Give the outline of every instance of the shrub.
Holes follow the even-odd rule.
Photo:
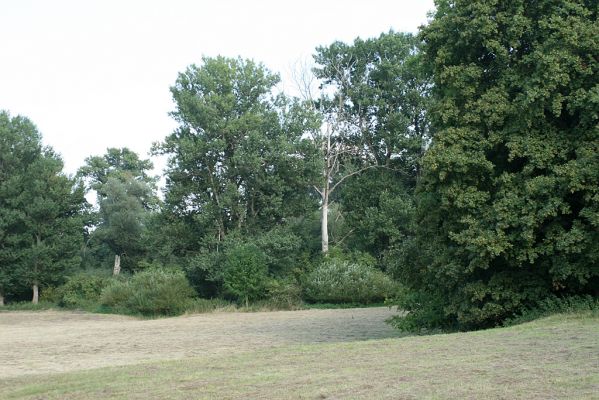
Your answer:
[[[53,290],[49,289],[50,292],[44,297],[53,297],[61,307],[83,307],[95,304],[99,301],[102,291],[110,283],[110,278],[102,276],[86,274],[82,273],[69,277],[65,284]]]
[[[117,312],[131,314],[140,314],[149,316],[162,315],[177,315],[183,313],[189,306],[195,293],[182,271],[175,270],[167,270],[153,268],[135,274],[127,281],[115,281],[102,292],[101,304],[108,307]]]
[[[267,272],[266,257],[264,253],[256,246],[251,244],[247,244],[237,246],[228,252],[225,259],[225,265],[223,275],[223,286],[228,293],[234,296],[239,300],[244,300],[247,307],[250,300],[256,300],[265,296],[268,278]]]
[[[270,307],[274,309],[285,310],[294,310],[302,308],[303,305],[301,288],[294,282],[287,280],[277,280],[273,279],[268,282],[266,290]]]
[[[336,260],[330,260],[323,263],[307,275],[304,284],[304,293],[307,300],[317,302],[342,303],[346,302],[367,304],[378,301],[394,296],[398,286],[384,273],[376,268],[352,262]]]
[[[60,287],[51,286],[47,286],[40,289],[39,300],[41,302],[45,302],[49,303],[58,304],[61,299],[61,293],[59,289]]]
[[[588,295],[584,296],[574,296],[565,297],[550,296],[538,302],[535,307],[528,308],[512,318],[505,320],[503,326],[511,326],[554,314],[563,313],[575,313],[589,311],[595,313],[599,313],[599,298]]]

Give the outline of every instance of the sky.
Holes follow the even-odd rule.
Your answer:
[[[391,30],[415,33],[427,20],[427,13],[434,8],[433,0],[312,0],[292,1],[270,0],[226,0],[212,1],[170,0],[158,1],[138,0],[0,0],[0,109],[30,118],[43,136],[43,141],[62,155],[67,173],[75,173],[89,155],[103,155],[108,147],[128,147],[146,158],[153,142],[161,141],[175,129],[176,124],[167,114],[175,109],[169,90],[179,74],[190,64],[200,65],[202,56],[222,56],[250,58],[281,74],[283,90],[293,91],[291,72],[295,63],[309,61],[316,47],[337,41],[352,42],[356,37],[369,38]],[[164,159],[154,159],[158,175],[164,166]]]

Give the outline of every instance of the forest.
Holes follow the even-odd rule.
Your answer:
[[[335,42],[314,49],[312,66],[298,68],[294,76],[297,96],[279,91],[280,75],[258,61],[236,57],[205,57],[181,71],[170,89],[175,107],[171,115],[178,125],[144,157],[127,148],[110,148],[88,157],[76,174],[65,174],[60,155],[42,143],[42,135],[29,118],[0,110],[0,306],[29,302],[137,315],[175,315],[227,303],[292,310],[312,304],[388,304],[407,312],[392,323],[402,330],[467,330],[494,327],[547,303],[596,301],[599,296],[599,30],[597,0],[485,1],[441,1],[429,22],[416,34],[389,31],[373,38],[357,38],[351,43]],[[168,159],[163,176],[152,176],[154,155]]]

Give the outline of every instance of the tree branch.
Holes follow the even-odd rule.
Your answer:
[[[321,197],[324,197],[322,191],[320,190],[319,189],[316,185],[313,185],[313,188],[319,193]]]
[[[368,169],[379,167],[376,165],[371,165],[359,169],[342,177],[338,182],[337,181],[329,191],[329,193],[332,193],[337,187],[339,185],[345,180],[350,177],[360,173]]]

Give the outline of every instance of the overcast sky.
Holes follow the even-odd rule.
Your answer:
[[[161,140],[174,129],[175,124],[167,114],[174,109],[169,88],[175,81],[177,74],[193,63],[199,64],[202,56],[240,56],[264,63],[270,70],[281,73],[284,84],[290,85],[288,78],[292,65],[299,60],[309,58],[316,46],[329,44],[336,40],[351,42],[355,37],[369,38],[390,30],[416,32],[418,27],[427,22],[427,12],[433,9],[433,0],[313,0],[291,1],[271,0],[169,1],[0,0],[0,109],[29,117],[42,133],[44,140],[63,156],[66,171],[73,174],[89,155],[102,155],[108,147],[128,147],[146,157],[152,143]]]

